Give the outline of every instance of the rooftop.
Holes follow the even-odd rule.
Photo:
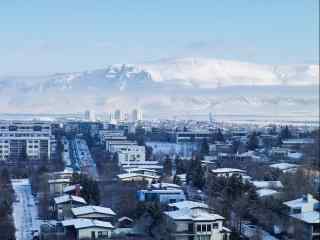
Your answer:
[[[291,208],[295,208],[302,207],[307,204],[311,204],[309,203],[315,204],[319,202],[317,199],[313,198],[314,197],[310,194],[307,194],[306,196],[293,200],[282,203]]]
[[[66,220],[62,221],[62,224],[64,227],[73,226],[75,227],[73,228],[80,229],[93,227],[97,227],[104,228],[112,229],[115,227],[109,222],[101,221],[97,220],[85,219],[68,219],[70,220]]]
[[[114,211],[112,209],[104,207],[92,205],[87,205],[89,206],[86,206],[74,208],[71,209],[72,213],[76,216],[88,214],[93,213],[97,213],[109,215],[116,215]]]
[[[164,214],[175,220],[183,220],[202,221],[210,221],[223,220],[225,219],[221,216],[217,214],[213,214],[206,212],[199,212],[195,213],[192,209],[187,208],[183,208],[175,211],[164,212]]]
[[[82,197],[71,195],[64,195],[54,198],[54,202],[57,204],[65,203],[71,201],[77,202],[85,204],[87,204],[87,202]]]
[[[238,172],[245,173],[246,171],[240,169],[232,168],[216,168],[218,169],[213,169],[212,172],[215,173],[231,173]]]
[[[292,217],[307,223],[313,224],[316,223],[320,223],[320,212],[316,211],[311,211],[307,212],[304,212],[299,214],[295,214],[289,215]]]
[[[207,204],[199,202],[191,201],[182,201],[180,202],[173,203],[167,204],[171,207],[175,207],[179,209],[187,208],[191,209],[196,208],[209,208]]]

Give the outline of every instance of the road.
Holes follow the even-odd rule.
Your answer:
[[[75,138],[75,139],[71,141],[71,149],[72,149],[71,153],[72,163],[74,167],[72,167],[76,170],[80,170],[80,171],[85,173],[92,177],[93,179],[98,180],[99,178],[96,166],[96,164],[92,157],[89,149],[85,140],[79,138]]]
[[[14,222],[16,230],[16,240],[32,240],[32,230],[40,230],[40,221],[38,218],[38,214],[37,207],[35,204],[34,198],[31,192],[31,187],[30,183],[28,179],[12,179],[12,183],[14,191],[16,196],[16,200],[13,204],[13,212]]]

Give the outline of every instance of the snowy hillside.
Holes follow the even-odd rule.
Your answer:
[[[142,108],[147,112],[172,115],[178,113],[200,113],[215,112],[245,114],[257,113],[280,114],[291,114],[296,113],[317,115],[319,95],[317,90],[319,75],[319,65],[297,65],[275,66],[202,58],[184,58],[182,59],[169,59],[145,64],[111,65],[102,69],[73,73],[61,73],[52,75],[32,77],[0,77],[0,108],[2,112],[31,112],[38,113],[57,112],[61,113],[83,111],[87,109],[93,109],[97,111],[111,111],[117,108],[129,110],[138,106]]]

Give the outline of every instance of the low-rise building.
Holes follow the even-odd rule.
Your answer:
[[[83,206],[75,208],[71,208],[71,211],[74,217],[77,218],[93,219],[98,220],[110,222],[114,222],[114,217],[115,219],[116,213],[110,208],[92,205],[87,205],[89,206]]]
[[[56,196],[60,195],[64,193],[64,189],[68,186],[70,185],[71,181],[69,178],[60,178],[56,179],[50,179],[48,180],[49,188],[50,195],[54,195]]]
[[[300,198],[290,201],[284,202],[284,204],[287,208],[287,213],[289,218],[288,223],[289,221],[289,226],[287,230],[288,234],[295,239],[308,240],[314,240],[320,238],[320,213],[318,208],[319,206],[319,201],[309,194],[307,194]]]
[[[65,219],[72,218],[72,214],[71,209],[75,207],[78,207],[86,205],[88,203],[82,197],[71,195],[63,195],[53,199],[53,213],[57,220],[61,220]]]
[[[97,220],[88,219],[84,219],[78,218],[80,219],[70,219],[62,221],[62,224],[65,229],[65,239],[73,239],[80,240],[84,239],[97,240],[102,240],[109,239],[111,238],[114,227],[110,222],[106,222]]]
[[[211,170],[212,174],[216,176],[217,177],[229,177],[236,176],[241,177],[246,175],[246,171],[240,169],[232,168],[219,168]]]
[[[149,190],[140,190],[137,192],[138,200],[141,202],[158,202],[162,204],[174,203],[177,202],[184,201],[186,198],[184,193],[183,190],[179,189],[153,189]]]
[[[189,200],[185,207],[176,210],[164,212],[165,219],[168,230],[171,238],[177,240],[201,239],[212,240],[225,240],[229,239],[230,234],[230,230],[224,227],[223,224],[224,218],[217,214],[213,213],[208,209],[203,206],[195,207],[197,206],[187,207],[191,205]],[[183,204],[183,202],[179,203],[176,205]]]

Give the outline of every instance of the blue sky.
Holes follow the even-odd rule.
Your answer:
[[[37,0],[1,0],[0,7],[0,75],[13,74],[30,74],[85,70],[97,68],[113,63],[140,63],[164,58],[181,57],[208,57],[273,64],[310,63],[319,63],[319,0],[204,0],[200,1],[160,0],[156,1],[150,0],[114,0]]]

